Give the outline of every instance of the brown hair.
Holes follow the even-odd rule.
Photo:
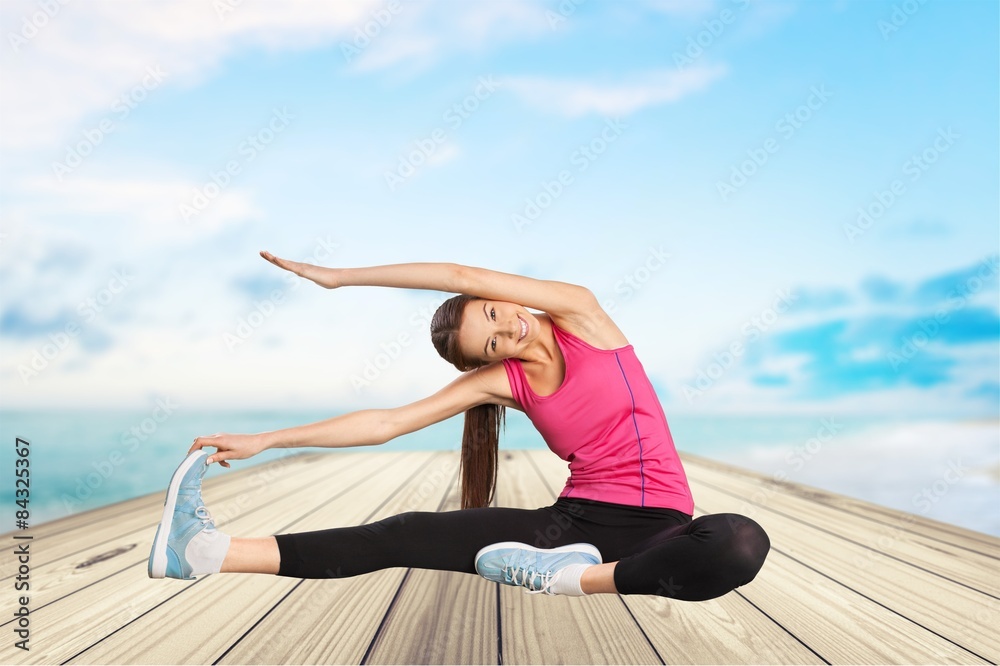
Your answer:
[[[492,503],[497,477],[497,468],[499,433],[505,419],[505,406],[493,404],[484,404],[466,410],[461,455],[461,503],[463,509],[485,507]],[[486,361],[465,358],[459,347],[458,334],[466,304],[478,298],[474,296],[461,294],[444,301],[436,311],[430,325],[432,343],[440,355],[459,370],[464,372],[486,365]]]

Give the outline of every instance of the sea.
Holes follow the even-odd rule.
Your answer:
[[[938,418],[826,415],[753,416],[668,414],[668,424],[677,449],[753,470],[771,477],[797,482],[1000,537],[1000,423],[997,419],[957,420]],[[158,421],[147,411],[71,410],[47,411],[0,411],[0,463],[0,532],[16,530],[17,510],[14,474],[26,465],[16,461],[19,449],[27,454],[30,483],[27,512],[29,527],[150,493],[162,493],[196,436],[218,433],[257,433],[317,422],[337,415],[336,411],[237,411],[175,412]],[[341,451],[459,450],[463,425],[461,415],[382,445]],[[545,449],[545,442],[522,413],[508,409],[501,449]],[[232,470],[244,469],[300,451],[321,449],[272,449],[246,460],[232,461]],[[206,479],[233,472],[218,465],[210,466]]]

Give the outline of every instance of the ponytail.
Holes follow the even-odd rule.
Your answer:
[[[461,505],[463,509],[486,507],[493,501],[498,471],[498,445],[500,428],[505,425],[505,407],[494,404],[484,404],[472,408],[466,411],[461,453]]]
[[[498,445],[500,428],[505,425],[505,407],[494,404],[483,404],[466,410],[461,452],[461,503],[463,509],[486,507],[493,501],[498,469]],[[463,373],[486,364],[481,360],[465,359],[458,344],[458,334],[466,304],[479,298],[465,294],[458,294],[441,304],[431,320],[431,341],[441,356]]]

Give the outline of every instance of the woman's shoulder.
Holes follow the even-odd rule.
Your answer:
[[[599,307],[596,311],[565,316],[556,316],[543,313],[537,316],[547,318],[554,327],[567,332],[593,347],[602,350],[612,350],[624,347],[630,344],[624,334],[604,310]]]
[[[516,359],[503,359],[471,370],[483,383],[493,403],[523,411],[523,409],[514,397],[509,378],[507,367],[508,363],[516,362]]]

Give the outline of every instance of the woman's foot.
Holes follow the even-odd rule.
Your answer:
[[[485,547],[478,552],[475,559],[476,571],[486,579],[506,585],[525,587],[529,593],[562,594],[581,597],[584,593],[580,585],[582,574],[590,567],[602,563],[601,554],[592,544],[580,543],[549,549],[540,549],[520,542],[501,542]]]
[[[174,473],[167,491],[162,518],[155,535],[148,562],[148,574],[150,578],[173,578],[191,580],[197,575],[219,572],[230,545],[230,536],[217,530],[213,520],[201,497],[201,483],[208,466],[205,461],[208,456],[207,452],[200,450],[192,453],[184,460]]]

